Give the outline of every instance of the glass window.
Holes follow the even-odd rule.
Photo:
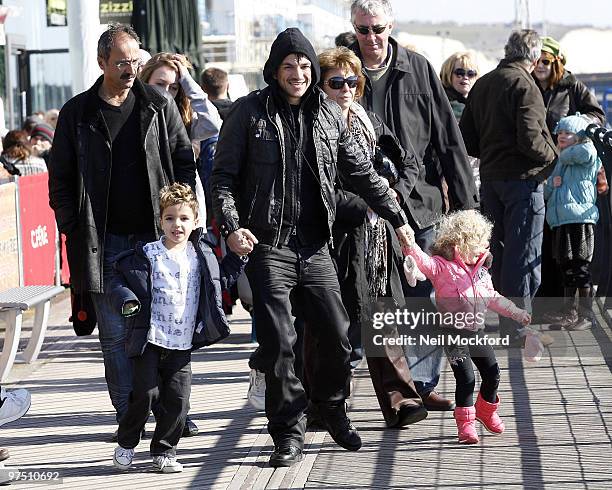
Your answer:
[[[53,108],[60,108],[72,95],[69,52],[63,52],[61,53],[31,53],[29,57],[30,81],[30,97],[31,105],[30,112],[43,111],[43,112]]]

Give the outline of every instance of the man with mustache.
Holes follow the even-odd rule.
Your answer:
[[[73,290],[80,295],[91,295],[97,319],[108,389],[118,422],[127,409],[129,395],[132,387],[131,366],[125,351],[126,327],[124,318],[110,305],[108,287],[113,274],[113,258],[121,252],[133,248],[137,241],[151,241],[160,237],[159,192],[164,185],[176,181],[195,186],[195,162],[190,141],[175,104],[168,101],[153,88],[140,82],[136,77],[140,63],[139,40],[132,26],[111,24],[98,40],[98,62],[103,74],[90,89],[70,99],[60,111],[48,168],[50,205],[54,209],[58,228],[65,235]]]
[[[326,97],[317,84],[320,78],[320,67],[313,47],[297,28],[289,28],[276,37],[263,71],[267,87],[238,100],[223,122],[217,146],[211,182],[213,206],[222,233],[230,249],[240,255],[251,254],[246,269],[252,289],[259,347],[258,362],[266,378],[265,406],[268,425],[275,447],[270,459],[271,467],[289,466],[302,459],[307,398],[302,385],[295,374],[293,346],[296,340],[290,301],[291,292],[317,345],[309,393],[311,401],[317,405],[323,422],[335,442],[347,450],[356,451],[361,447],[361,439],[347,417],[345,403],[350,372],[348,332],[349,320],[341,299],[339,283],[328,249],[336,210],[334,188],[337,173],[349,182],[373,209],[393,225],[402,245],[411,242],[412,233],[397,202],[349,132],[337,104]]]

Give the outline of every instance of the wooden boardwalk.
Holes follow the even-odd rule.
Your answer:
[[[468,447],[457,445],[455,425],[451,413],[431,413],[427,420],[403,430],[389,430],[384,427],[365,366],[358,370],[350,416],[360,430],[365,446],[357,453],[350,453],[335,446],[325,432],[308,432],[306,442],[306,458],[293,468],[273,470],[266,465],[272,448],[265,426],[265,418],[245,402],[248,380],[248,356],[255,346],[250,343],[250,321],[241,309],[232,319],[233,332],[227,342],[193,354],[192,416],[201,430],[196,437],[182,439],[177,453],[186,470],[180,474],[162,475],[151,472],[147,439],[137,447],[134,468],[122,474],[112,466],[112,453],[115,445],[107,441],[116,426],[104,379],[102,359],[96,336],[76,338],[67,322],[69,300],[65,297],[53,304],[49,331],[40,359],[34,366],[16,365],[6,388],[25,387],[32,392],[32,409],[23,419],[0,428],[0,446],[10,447],[11,455],[5,466],[33,472],[57,471],[62,482],[55,485],[19,483],[16,488],[81,488],[85,489],[190,488],[328,488],[341,489],[364,488],[523,488],[612,489],[612,332],[602,319],[593,331],[558,335],[552,355],[535,364],[525,364],[516,352],[500,352],[502,415],[506,423],[506,433],[499,438],[483,433],[480,445]],[[442,393],[452,397],[453,385],[452,373],[447,368],[438,387]],[[146,426],[150,434],[154,425]]]

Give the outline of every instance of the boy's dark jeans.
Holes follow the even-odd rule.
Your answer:
[[[156,427],[151,441],[150,450],[152,456],[162,455],[175,456],[176,448],[182,434],[189,407],[189,401],[191,386],[191,352],[187,350],[172,350],[150,344],[147,344],[143,355],[132,359],[133,383],[127,411],[120,421],[118,433],[118,444],[124,448],[135,448],[139,442],[141,433],[149,416],[152,404],[159,400],[159,410],[156,414]]]

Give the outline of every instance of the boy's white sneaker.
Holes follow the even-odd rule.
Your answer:
[[[0,408],[0,426],[17,420],[27,413],[31,405],[31,397],[29,392],[25,389],[18,389],[11,391],[7,391],[3,388],[0,388],[0,398],[3,402]]]
[[[118,446],[114,451],[113,462],[114,466],[122,470],[127,470],[131,465],[133,460],[134,454],[134,449],[128,449]]]
[[[183,471],[183,465],[177,461],[175,457],[162,455],[158,456],[153,456],[153,466],[156,471],[163,473],[178,473]]]
[[[247,397],[248,402],[257,410],[265,410],[265,389],[266,391],[265,373],[251,368],[249,380],[249,387]]]

